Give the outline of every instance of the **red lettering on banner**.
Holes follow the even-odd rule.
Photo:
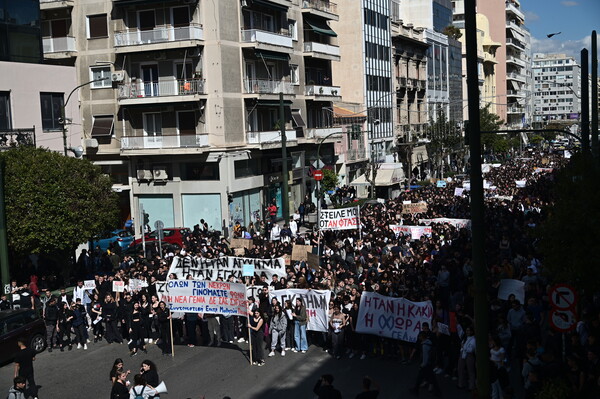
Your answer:
[[[209,281],[208,283],[208,287],[210,288],[217,289],[230,290],[230,283],[225,282],[213,281]]]
[[[218,304],[216,302],[216,298],[214,297],[210,297],[209,300],[209,304],[216,304],[214,305]]]
[[[317,316],[316,314],[316,310],[312,309],[307,309],[307,312],[308,316],[312,318],[312,317],[316,317]]]

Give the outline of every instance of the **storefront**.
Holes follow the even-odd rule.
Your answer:
[[[255,189],[232,193],[232,202],[230,205],[230,212],[232,216],[233,225],[238,222],[243,226],[248,226],[252,222],[256,224],[257,220],[262,219],[263,217],[260,194],[260,188]]]

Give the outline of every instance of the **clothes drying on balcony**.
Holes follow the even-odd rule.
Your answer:
[[[306,23],[315,33],[328,36],[337,37],[337,33],[332,30],[326,22],[327,21],[323,21],[313,18],[308,18],[304,18]]]
[[[111,136],[113,127],[114,118],[113,114],[108,116],[94,116],[93,127],[92,125],[91,136],[92,138],[107,137]]]

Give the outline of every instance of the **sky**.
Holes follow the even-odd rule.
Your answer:
[[[580,63],[580,53],[583,48],[587,48],[591,59],[591,31],[595,29],[600,36],[600,0],[520,0],[521,8],[525,15],[525,25],[530,31],[532,35],[532,52],[551,53],[564,53],[573,57]],[[547,38],[547,34],[561,32],[551,38]]]

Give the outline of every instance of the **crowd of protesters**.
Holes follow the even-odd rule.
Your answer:
[[[424,385],[439,394],[436,375],[451,379],[462,389],[473,391],[476,386],[473,284],[470,231],[447,223],[432,223],[432,235],[413,240],[408,236],[397,236],[389,226],[394,224],[421,225],[421,219],[443,218],[470,219],[469,195],[456,195],[455,188],[469,185],[459,179],[449,179],[445,187],[427,186],[404,192],[397,198],[361,207],[361,229],[317,232],[308,230],[300,233],[309,204],[305,202],[292,218],[295,228],[281,227],[272,220],[235,228],[235,236],[253,239],[253,245],[238,255],[250,258],[272,258],[291,254],[294,243],[321,247],[320,267],[315,270],[303,262],[292,262],[284,274],[267,281],[264,275],[256,275],[249,284],[262,287],[256,297],[249,298],[249,317],[202,314],[175,315],[158,299],[155,282],[167,279],[170,261],[184,253],[209,259],[235,254],[227,240],[201,223],[184,239],[181,251],[168,249],[151,257],[121,257],[116,253],[98,255],[83,253],[78,262],[81,273],[95,279],[96,289],[85,290],[81,278],[71,297],[64,292],[55,297],[32,279],[29,285],[15,286],[13,301],[23,307],[41,307],[47,327],[48,350],[57,349],[86,348],[91,342],[128,343],[131,357],[146,349],[148,344],[157,344],[164,354],[170,354],[173,344],[222,346],[243,344],[251,337],[254,363],[262,366],[267,357],[288,352],[306,353],[310,345],[317,345],[337,359],[377,357],[395,358],[403,364],[415,363],[420,365],[419,379],[413,391]],[[536,251],[533,229],[543,221],[547,207],[551,204],[551,183],[556,171],[568,161],[560,154],[533,154],[528,158],[515,159],[507,164],[490,166],[484,177],[486,182],[486,258],[488,273],[489,321],[489,353],[493,398],[511,398],[517,389],[530,399],[561,376],[571,398],[597,397],[600,375],[600,309],[592,304],[586,307],[586,317],[565,340],[548,326],[548,286],[553,283],[543,267],[543,256]],[[357,333],[356,328],[361,294],[364,290],[415,301],[431,301],[434,309],[432,324],[422,324],[418,342],[413,343]],[[329,332],[306,331],[308,316],[302,300],[282,303],[270,299],[269,291],[285,288],[327,289],[333,291],[329,307]],[[507,300],[497,299],[501,279],[517,279],[525,282],[525,301],[521,304],[513,295]],[[141,279],[147,282],[147,288],[117,294],[112,291],[113,280]],[[402,214],[403,201],[427,202],[427,211],[419,214]],[[342,203],[356,195],[351,189],[339,194]],[[442,323],[448,327],[447,335],[437,327]],[[168,329],[171,322],[173,326],[173,343]],[[274,209],[269,204],[268,217],[273,216]],[[527,185],[518,188],[516,181],[524,181]]]

